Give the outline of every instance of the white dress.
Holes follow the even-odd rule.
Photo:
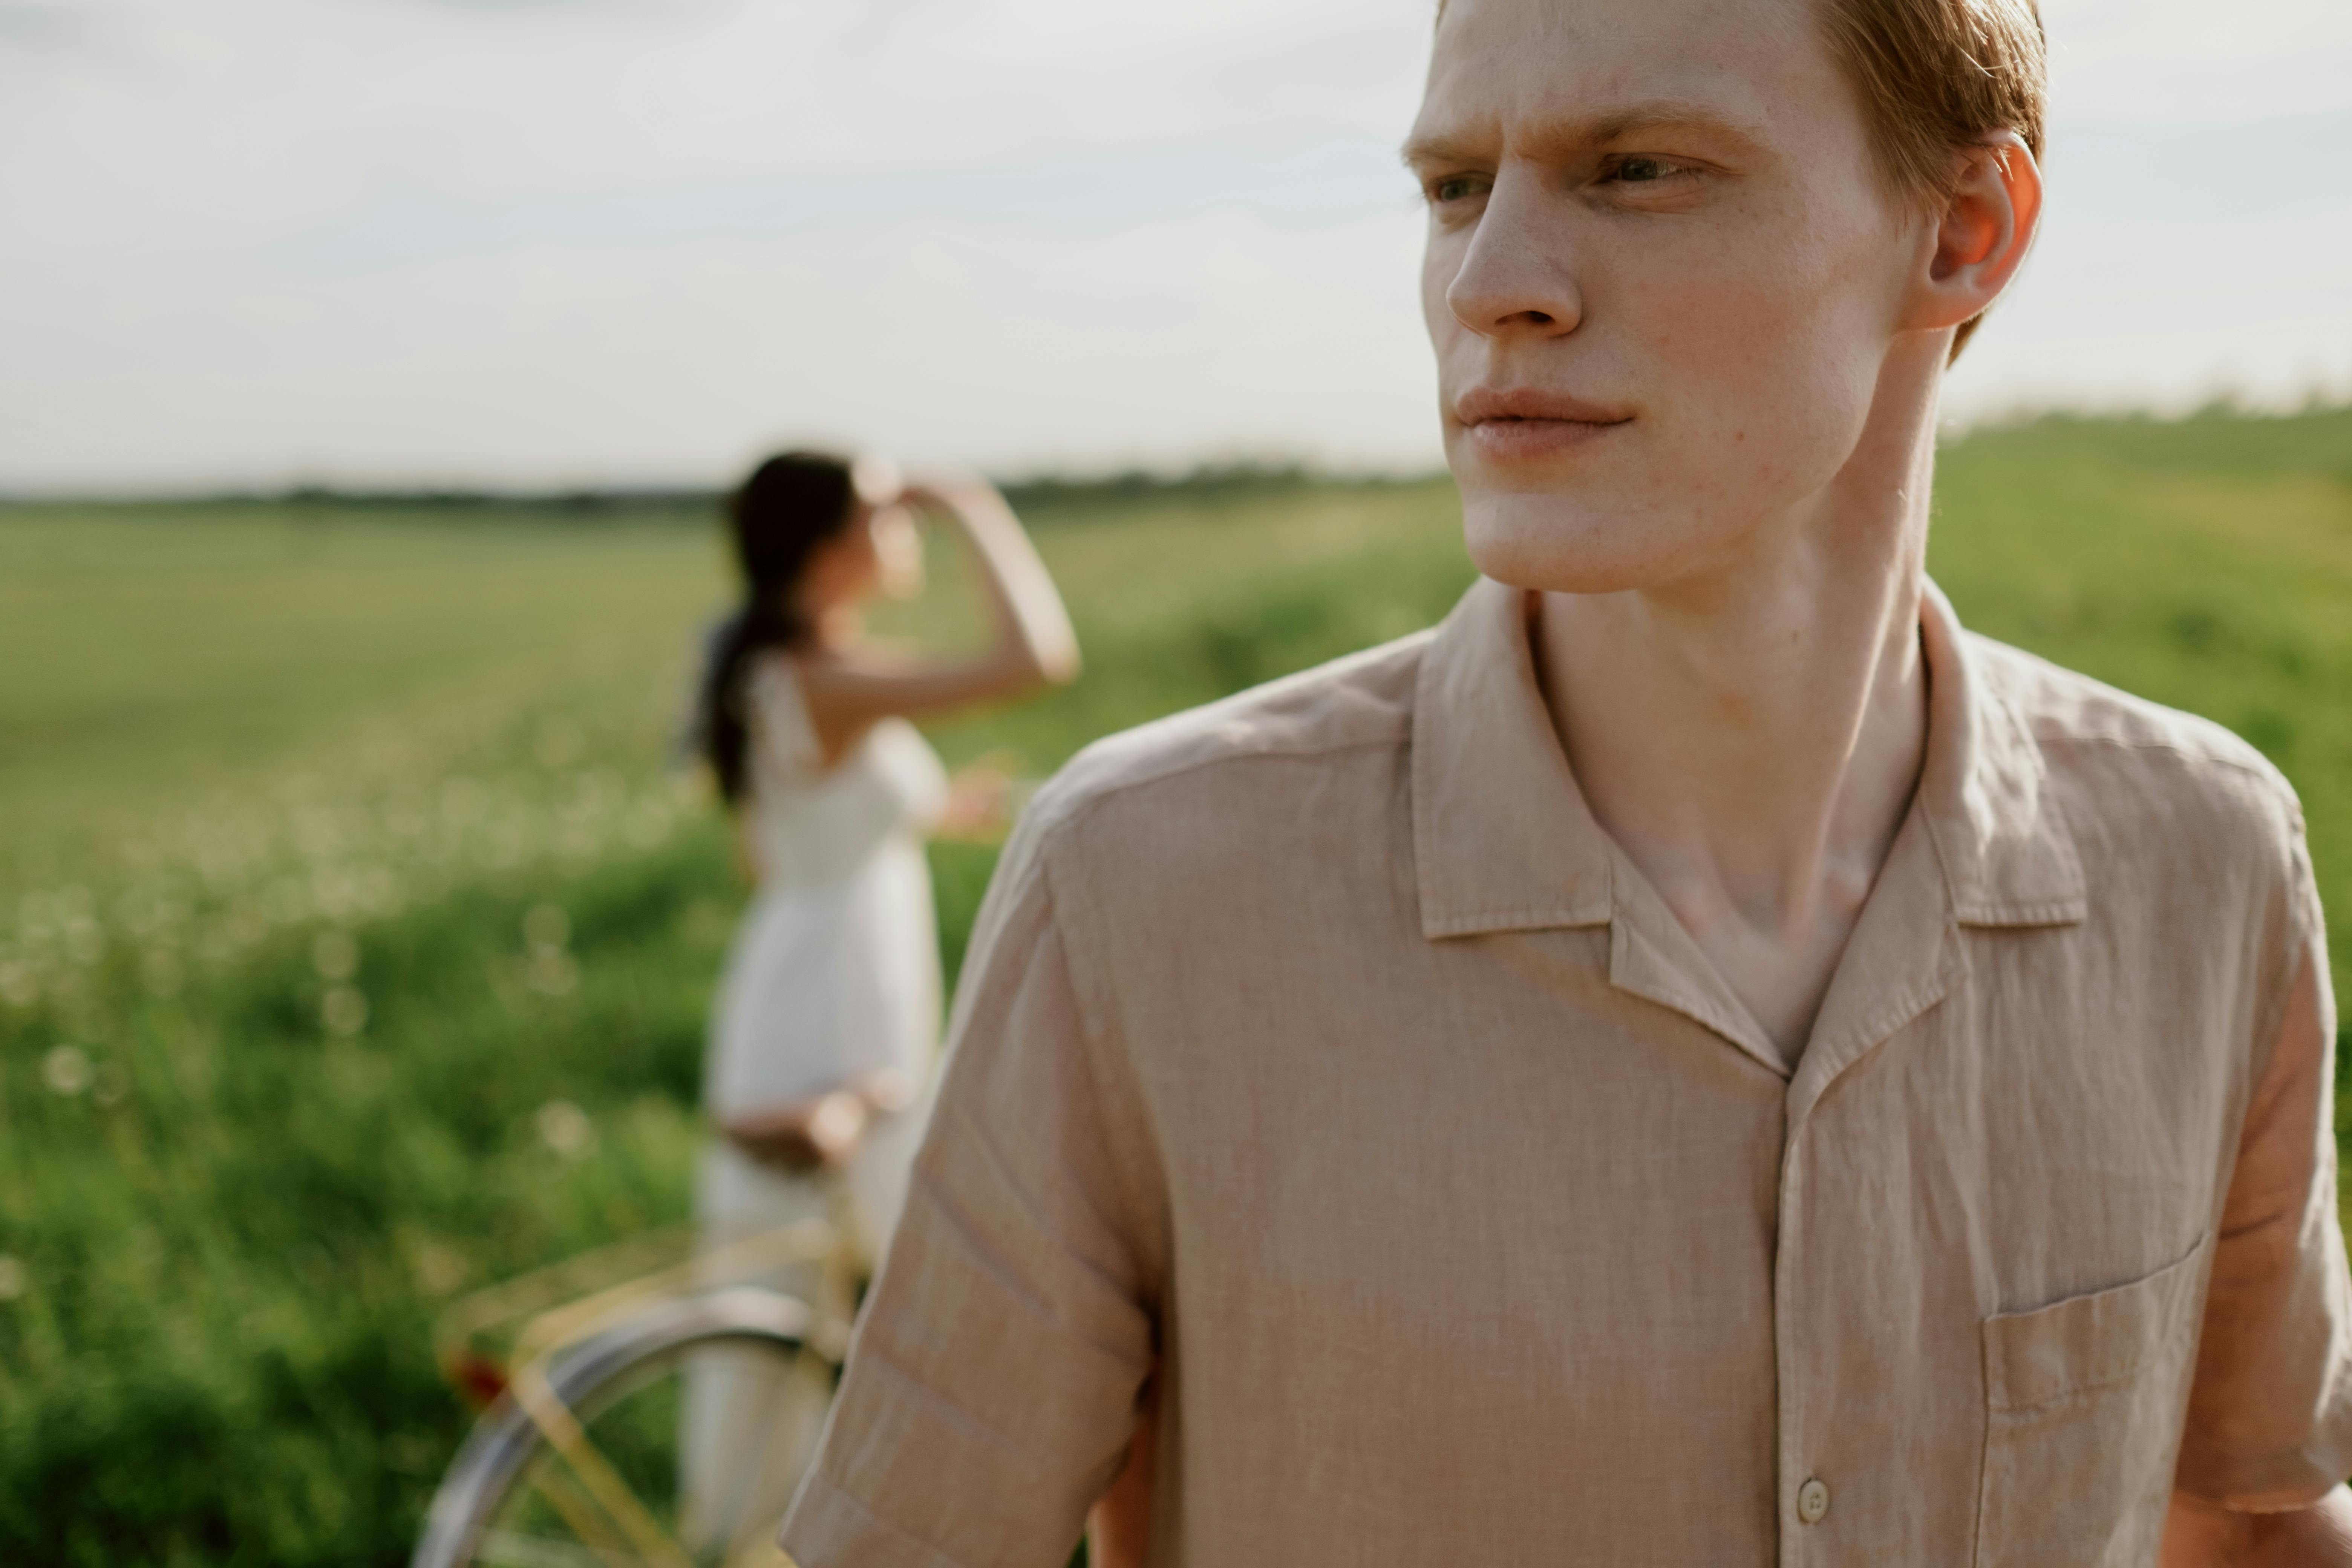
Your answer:
[[[760,885],[739,926],[718,991],[708,1039],[704,1100],[714,1121],[813,1098],[887,1068],[927,1091],[940,1024],[941,989],[933,900],[921,836],[946,805],[947,780],[937,756],[909,722],[887,718],[828,770],[791,658],[780,654],[761,658],[746,684],[749,736],[743,814],[756,857]],[[742,1526],[740,1500],[720,1510],[710,1498],[743,1498],[747,1483],[779,1514],[824,1406],[796,1412],[789,1394],[710,1361],[689,1369],[681,1458],[690,1517],[731,1516],[722,1532]],[[709,1245],[833,1214],[824,1185],[766,1167],[717,1138],[702,1157],[696,1218]],[[866,1250],[877,1261],[898,1216],[929,1096],[923,1091],[911,1110],[876,1118],[843,1174]],[[803,1289],[807,1280],[779,1278],[782,1289]]]
[[[716,1121],[822,1094],[874,1073],[893,1068],[918,1089],[929,1081],[940,1030],[940,944],[922,836],[947,804],[947,777],[931,748],[905,719],[884,719],[828,770],[791,659],[775,654],[759,661],[748,684],[751,734],[743,811],[759,866],[760,886],[736,932],[711,1018],[702,1099]],[[706,1227],[787,1223],[811,1213],[814,1183],[776,1173],[720,1142],[705,1163],[698,1211]],[[881,1117],[848,1166],[849,1185],[877,1255],[898,1219],[919,1115]]]

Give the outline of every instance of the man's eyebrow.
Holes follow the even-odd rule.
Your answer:
[[[1400,159],[1410,167],[1427,165],[1455,165],[1477,161],[1478,153],[1468,138],[1440,133],[1424,135],[1417,132],[1408,138],[1400,149]]]
[[[1517,139],[1551,152],[1609,142],[1649,130],[1669,127],[1706,129],[1753,143],[1759,139],[1759,128],[1713,105],[1687,100],[1659,99],[1612,107],[1596,114],[1561,116]],[[1476,164],[1492,155],[1492,140],[1451,132],[1436,132],[1411,136],[1400,151],[1408,167]]]

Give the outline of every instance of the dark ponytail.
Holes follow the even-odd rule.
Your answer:
[[[829,454],[793,451],[765,460],[730,499],[726,514],[745,590],[743,605],[712,635],[699,693],[695,733],[725,801],[737,805],[746,795],[751,730],[744,693],[756,656],[769,649],[793,647],[811,634],[793,604],[793,592],[814,552],[840,532],[855,514],[857,499],[849,461]]]

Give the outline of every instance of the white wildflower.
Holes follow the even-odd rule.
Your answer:
[[[79,1096],[90,1087],[94,1069],[89,1058],[79,1047],[68,1044],[56,1046],[43,1058],[43,1077],[50,1090],[64,1096]]]
[[[594,1143],[595,1131],[593,1121],[582,1109],[569,1100],[555,1100],[543,1104],[535,1114],[537,1130],[543,1142],[554,1152],[567,1158],[578,1158],[586,1154]]]
[[[549,996],[562,996],[572,991],[578,984],[578,966],[571,955],[559,948],[540,947],[532,949],[525,968],[525,983],[534,991]]]

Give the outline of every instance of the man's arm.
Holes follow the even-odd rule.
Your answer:
[[[2352,1469],[2352,1296],[2339,1223],[2334,1117],[2335,1020],[2324,927],[2300,832],[2293,841],[2285,961],[2290,974],[2272,1047],[2249,1100],[2219,1232],[2180,1458],[2160,1558],[2162,1568],[2301,1567],[2352,1568],[2352,1492],[2337,1481]]]
[[[2159,1568],[2352,1568],[2352,1491],[2340,1485],[2310,1507],[2277,1513],[2255,1514],[2231,1510],[2185,1493],[2174,1493],[2167,1525]]]
[[[1150,1137],[1125,1057],[1094,1028],[1107,1004],[1084,985],[1038,842],[1047,830],[1030,819],[1016,835],[982,909],[959,993],[950,1057],[900,1224],[864,1314],[821,1450],[783,1530],[782,1548],[804,1568],[953,1568],[956,1564],[1061,1563],[1079,1538],[1087,1511],[1112,1483],[1135,1429],[1138,1391],[1151,1368],[1163,1222]]]

